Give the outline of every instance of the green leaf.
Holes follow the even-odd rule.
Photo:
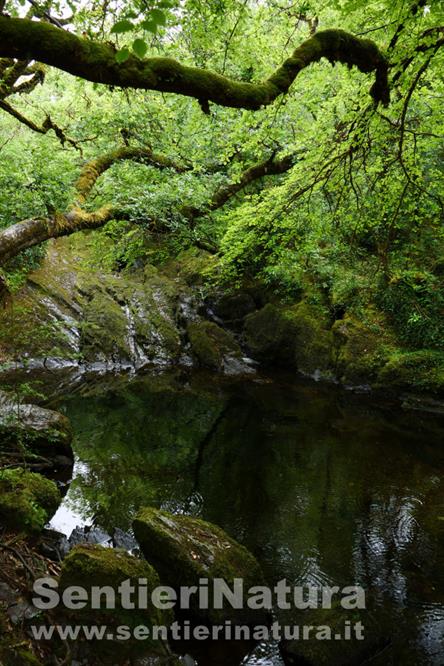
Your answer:
[[[126,48],[121,49],[116,53],[115,58],[117,63],[122,63],[126,61],[129,57],[130,53],[129,49],[125,47]]]
[[[150,20],[144,20],[141,24],[142,27],[146,30],[150,32],[155,33],[157,32],[157,25],[154,21]]]
[[[132,47],[134,52],[139,58],[143,59],[146,54],[148,48],[146,42],[142,39],[139,38],[134,40]]]
[[[130,21],[126,19],[122,19],[124,20],[119,21],[115,24],[114,25],[111,30],[111,33],[122,33],[130,31],[134,29],[135,28],[134,24]]]
[[[158,25],[165,25],[166,23],[166,18],[164,12],[159,9],[154,8],[156,9],[151,9],[149,13],[152,20]]]

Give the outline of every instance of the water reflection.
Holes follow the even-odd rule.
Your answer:
[[[333,387],[268,381],[221,385],[203,376],[168,376],[131,381],[115,389],[72,399],[65,406],[76,431],[77,474],[62,508],[85,521],[92,520],[108,531],[117,526],[128,530],[132,516],[141,505],[154,505],[171,511],[197,514],[218,524],[257,554],[271,583],[285,577],[290,584],[339,585],[361,584],[366,589],[370,606],[382,617],[391,642],[375,664],[444,664],[443,634],[444,624],[444,546],[443,425],[427,416],[388,411]],[[274,645],[260,646],[245,664],[281,664]]]

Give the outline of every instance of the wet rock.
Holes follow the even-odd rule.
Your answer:
[[[162,582],[176,589],[182,586],[198,586],[201,578],[208,579],[211,599],[211,591],[215,578],[222,578],[231,588],[235,578],[243,578],[245,591],[255,585],[265,584],[260,566],[254,557],[248,550],[232,539],[221,528],[202,520],[183,515],[174,515],[152,508],[145,508],[140,511],[133,523],[134,532],[144,555],[156,568],[161,578]],[[234,609],[227,603],[222,609],[211,608],[207,609],[199,608],[197,596],[191,598],[190,614],[200,621],[218,624],[229,620],[234,623],[247,624],[254,623],[259,624],[268,622],[268,612],[263,610],[253,610],[248,608]]]
[[[0,434],[5,438],[14,441],[20,439],[29,444],[34,451],[50,452],[54,454],[67,456],[72,461],[72,454],[70,446],[72,438],[72,432],[69,420],[61,413],[34,405],[17,403],[11,395],[0,391]]]
[[[189,289],[184,282],[175,280],[151,266],[116,273],[91,268],[94,252],[89,243],[91,238],[80,237],[59,239],[48,244],[48,251],[41,266],[29,276],[27,284],[14,297],[14,314],[8,310],[0,311],[0,347],[6,359],[24,358],[28,367],[60,368],[67,363],[92,365],[99,363],[119,369],[129,367],[139,368],[149,364],[172,364],[179,358],[181,341],[177,315],[178,303],[181,298],[186,299]]]
[[[24,599],[20,599],[20,600],[8,607],[7,611],[6,611],[9,618],[13,624],[18,625],[23,624],[26,620],[30,620],[39,615],[40,612],[41,611]]]
[[[54,482],[38,474],[19,469],[8,469],[0,471],[0,524],[15,531],[33,534],[40,532],[46,523],[55,512],[60,504],[61,498],[59,490]]]
[[[215,370],[223,370],[225,361],[228,356],[228,365],[230,362],[229,358],[242,360],[242,352],[233,335],[213,322],[205,321],[189,322],[187,331],[193,355],[196,357],[200,365]]]
[[[112,539],[114,548],[118,548],[123,549],[127,551],[132,551],[138,548],[138,544],[136,540],[132,535],[127,532],[125,532],[119,528],[115,528]]]
[[[239,358],[237,355],[227,354],[224,357],[222,366],[224,374],[231,376],[253,375],[256,374],[255,362],[247,357],[243,357]]]
[[[81,544],[86,544],[101,545],[111,547],[112,543],[112,537],[106,532],[100,528],[96,527],[86,526],[84,527],[76,527],[72,532],[68,540],[71,548],[74,546]]]
[[[51,529],[45,529],[42,534],[40,539],[39,548],[40,552],[45,556],[55,561],[61,561],[68,553],[70,549],[70,545],[65,534]]]

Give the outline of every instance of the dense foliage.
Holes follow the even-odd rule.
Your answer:
[[[89,205],[91,210],[110,201],[124,213],[125,220],[111,221],[97,235],[98,256],[108,268],[117,269],[143,261],[161,261],[194,244],[206,243],[219,257],[210,279],[227,286],[254,279],[279,297],[292,300],[302,292],[327,305],[334,318],[346,309],[362,313],[371,304],[389,317],[404,344],[413,348],[441,348],[444,339],[443,184],[442,176],[443,134],[440,112],[444,94],[443,70],[444,8],[440,1],[421,2],[349,0],[294,2],[287,0],[199,0],[113,3],[71,2],[22,3],[9,0],[3,10],[11,16],[24,16],[29,9],[38,18],[92,39],[115,43],[117,64],[130,56],[163,55],[247,82],[262,80],[315,30],[338,28],[374,40],[388,57],[391,101],[387,108],[374,104],[368,94],[372,76],[322,60],[301,73],[296,84],[273,104],[254,112],[202,104],[191,98],[94,84],[48,68],[34,89],[5,96],[0,129],[0,227],[7,227],[22,219],[66,209],[71,199],[75,178],[84,162],[125,144],[150,147],[186,167],[181,172],[130,161],[115,163],[99,180]],[[190,220],[189,209],[203,210],[221,186],[237,181],[248,167],[272,156],[291,156],[294,166],[285,174],[256,179],[216,211]],[[33,249],[7,266],[11,283],[32,267],[42,251]],[[103,236],[114,239],[112,249],[103,250]]]

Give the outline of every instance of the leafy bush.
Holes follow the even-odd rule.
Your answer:
[[[400,339],[414,348],[426,347],[431,348],[444,348],[444,286],[441,279],[431,273],[414,270],[405,270],[394,275],[388,284],[381,284],[378,296],[378,301],[383,310],[389,314]]]

